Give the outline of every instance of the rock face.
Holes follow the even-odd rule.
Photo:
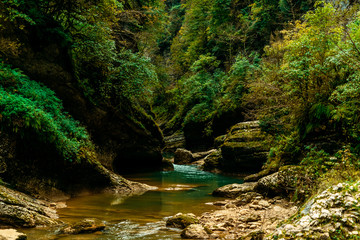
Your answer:
[[[181,132],[177,132],[169,136],[164,137],[165,146],[163,150],[164,153],[173,153],[179,148],[185,148],[185,137],[183,133]]]
[[[341,183],[329,188],[311,199],[305,204],[300,212],[298,217],[291,219],[291,221],[284,224],[277,228],[270,238],[269,236],[267,239],[321,239],[355,239],[359,236],[360,230],[360,200],[360,191],[359,193],[360,182],[350,184],[348,183]]]
[[[25,234],[21,233],[14,229],[1,229],[0,232],[0,240],[26,240],[27,238],[27,236]]]
[[[234,125],[226,136],[222,145],[221,144],[221,149],[223,160],[221,163],[221,169],[225,171],[232,172],[244,172],[249,171],[260,170],[263,164],[266,160],[269,149],[264,145],[265,135],[260,131],[259,122],[257,121],[252,121],[250,122],[242,122]]]
[[[33,198],[27,195],[10,189],[0,185],[0,225],[6,226],[23,227],[34,227],[40,225],[50,225],[59,224],[58,217],[55,210],[49,207],[51,204],[44,201],[40,201]],[[1,231],[0,234],[1,237]]]
[[[192,224],[197,224],[199,221],[194,214],[187,214],[179,213],[170,218],[166,221],[166,225],[167,227],[171,227],[183,229]]]
[[[236,183],[228,185],[226,185],[217,189],[213,191],[212,195],[215,196],[231,198],[235,198],[239,196],[243,193],[249,192],[253,192],[255,187],[257,183],[255,182],[251,182],[247,183],[239,184]]]
[[[20,31],[16,29],[9,30],[9,34],[13,33],[21,46],[22,50],[17,57],[9,56],[6,60],[15,67],[19,68],[32,79],[41,82],[54,91],[63,103],[65,110],[87,127],[93,139],[97,146],[98,158],[104,165],[110,169],[114,169],[118,172],[134,171],[144,169],[160,169],[162,159],[161,152],[163,145],[163,138],[161,132],[156,124],[150,117],[135,109],[130,102],[126,103],[119,109],[100,99],[95,101],[91,100],[85,96],[84,91],[74,75],[74,68],[70,54],[70,44],[57,33],[48,31],[46,34],[34,34],[42,32],[45,27],[36,25],[32,26],[26,26],[24,31]],[[53,27],[59,25],[55,22],[52,22],[48,17],[48,24]],[[57,42],[53,41],[55,38]]]
[[[30,193],[36,197],[56,201],[69,199],[70,195],[80,194],[84,191],[90,191],[97,192],[105,190],[115,192],[125,195],[140,194],[150,189],[150,187],[144,184],[131,182],[112,172],[107,169],[98,162],[94,161],[93,162],[85,161],[78,163],[76,162],[72,163],[59,158],[52,146],[41,143],[33,139],[31,143],[24,144],[23,140],[16,137],[0,132],[0,160],[2,168],[0,175],[4,181],[11,183],[16,189]]]

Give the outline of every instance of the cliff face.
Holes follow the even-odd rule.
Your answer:
[[[159,129],[153,120],[129,106],[123,107],[120,111],[112,106],[104,102],[94,103],[89,100],[78,85],[72,66],[71,58],[69,48],[60,37],[53,33],[49,33],[45,36],[42,34],[38,34],[39,30],[37,26],[29,26],[26,31],[19,31],[16,35],[21,43],[20,55],[14,57],[10,57],[6,60],[14,66],[20,69],[32,79],[43,83],[48,87],[55,91],[56,95],[62,100],[65,110],[82,123],[88,130],[97,148],[98,159],[108,168],[119,172],[130,171],[135,171],[153,168],[159,168],[161,164],[161,150],[163,143],[162,135]],[[54,42],[53,39],[59,39],[59,42]]]

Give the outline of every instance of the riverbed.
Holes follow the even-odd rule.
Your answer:
[[[96,239],[101,240],[110,240],[114,239],[129,240],[133,239],[154,240],[180,239],[178,229],[170,229],[165,227],[166,218],[179,212],[199,214],[208,211],[214,210],[217,208],[207,203],[219,200],[211,195],[212,191],[221,186],[231,183],[241,183],[242,180],[227,176],[201,171],[196,166],[180,165],[175,165],[174,171],[145,173],[128,176],[125,178],[158,187],[157,190],[147,192],[143,195],[126,198],[112,194],[97,194],[78,197],[68,200],[66,208],[60,209],[58,211],[59,216],[62,221],[69,223],[77,222],[85,218],[96,218],[106,222],[107,227],[105,231],[97,234],[88,234],[72,236],[60,236],[56,234],[57,229],[38,228],[24,230],[30,240],[67,239],[92,240]]]

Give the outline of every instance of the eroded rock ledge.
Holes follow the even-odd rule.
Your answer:
[[[25,194],[8,188],[4,186],[0,185],[0,226],[25,227],[34,227],[40,225],[55,225],[60,223],[55,209],[50,207],[50,202],[38,200],[31,197]]]

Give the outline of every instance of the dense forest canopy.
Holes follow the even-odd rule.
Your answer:
[[[211,146],[215,137],[222,134],[233,124],[240,121],[258,119],[272,146],[269,157],[269,164],[299,163],[308,154],[334,154],[331,150],[311,148],[311,143],[318,134],[336,134],[336,138],[341,140],[345,151],[356,155],[360,152],[359,91],[360,36],[359,5],[356,1],[269,0],[243,1],[234,0],[134,1],[101,0],[97,1],[45,1],[2,0],[0,4],[1,114],[1,126],[11,126],[11,131],[27,131],[30,127],[42,139],[56,143],[60,154],[67,158],[76,159],[91,155],[92,144],[85,128],[66,113],[57,97],[51,90],[22,73],[21,67],[15,59],[28,51],[26,42],[35,39],[58,43],[68,54],[67,63],[76,79],[77,85],[89,101],[96,105],[107,105],[120,112],[132,106],[131,114],[138,124],[143,127],[138,112],[148,119],[155,119],[167,136],[182,129],[188,141],[196,137],[207,147]]]

